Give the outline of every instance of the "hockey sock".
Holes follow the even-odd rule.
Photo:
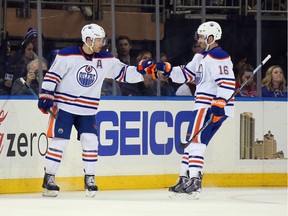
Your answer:
[[[83,149],[82,155],[82,159],[84,164],[84,168],[86,175],[95,175],[96,169],[96,165],[98,158],[98,138],[95,134],[89,133],[82,133],[80,137],[80,141],[82,145],[82,151]]]
[[[185,176],[189,177],[187,174],[187,173],[189,166],[189,156],[188,152],[185,152],[182,158],[182,161],[180,167],[180,176]]]
[[[64,152],[68,142],[69,142],[69,140],[55,137],[56,138],[53,138],[51,143],[48,145],[48,149],[45,158],[45,172],[49,174],[55,175],[61,162],[62,158]]]
[[[187,148],[187,150],[189,154],[189,176],[190,178],[199,176],[199,171],[202,171],[204,163],[204,153],[206,149],[206,145],[201,143],[191,143]]]

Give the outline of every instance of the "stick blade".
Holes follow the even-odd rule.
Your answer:
[[[271,57],[271,55],[269,53],[266,58],[262,61],[262,65],[264,65]]]

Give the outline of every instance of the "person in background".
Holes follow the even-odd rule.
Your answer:
[[[144,80],[143,82],[136,83],[138,84],[137,87],[140,93],[140,95],[145,96],[156,96],[157,94],[157,89],[154,84],[156,83],[156,79],[155,81],[150,75],[145,75],[143,76]],[[143,51],[139,53],[136,59],[136,60],[138,64],[142,61],[152,60],[152,54],[148,51]]]
[[[29,27],[25,36],[21,44],[22,47],[31,42],[33,45],[33,51],[36,55],[40,57],[39,54],[40,46],[39,48],[38,41],[38,35],[37,30],[32,28],[33,27]],[[51,50],[51,44],[47,43],[46,42],[44,35],[42,34],[41,40],[42,42],[42,57],[43,57],[49,66],[48,61],[49,60],[47,60],[50,54]]]
[[[124,35],[120,36],[116,39],[116,40],[117,58],[122,62],[128,65],[137,65],[137,62],[135,57],[131,56],[131,52],[130,54],[132,47],[131,40],[128,36]]]
[[[39,63],[39,59],[34,59],[27,64],[27,75],[24,77],[23,78],[28,86],[38,95],[39,91],[39,78],[38,73]],[[17,78],[13,84],[11,92],[11,95],[31,95],[30,91],[24,86],[20,79],[23,77],[19,77],[21,78]],[[44,70],[45,71],[47,71],[47,65],[45,61],[43,61],[42,64],[42,69],[45,74]]]
[[[101,96],[117,96],[122,96],[121,90],[119,85],[118,82],[114,81],[114,79],[109,78],[105,78],[102,85],[101,92]],[[114,84],[115,86],[116,94],[114,95],[113,92]]]
[[[13,82],[13,74],[7,72],[7,68],[11,63],[12,60],[15,53],[15,52],[11,50],[11,45],[9,40],[7,40],[6,43],[2,43],[3,47],[1,47],[3,53],[0,53],[3,55],[3,59],[1,59],[0,72],[0,95],[10,95]]]
[[[7,93],[7,94],[11,94],[11,92],[14,81],[20,77],[25,77],[27,74],[27,66],[29,62],[37,58],[37,56],[33,50],[34,47],[32,42],[28,41],[24,42],[26,43],[23,43],[22,48],[18,51],[15,54],[7,64],[7,65],[4,77],[3,88]]]
[[[194,96],[196,89],[196,85],[194,81],[190,81],[192,82],[185,83],[180,86],[179,87],[176,92],[176,96]]]
[[[26,42],[26,44],[31,42],[33,45],[33,50],[36,55],[38,52],[38,41],[37,36],[38,38],[37,31],[38,30],[31,28],[33,27],[29,27],[25,36],[24,39],[21,44],[23,46]]]
[[[152,84],[155,80],[152,79],[151,76],[145,75],[143,76],[144,80],[142,82],[132,83],[120,83],[121,93],[122,91],[122,96],[152,96],[156,95],[156,93],[154,89],[153,91]],[[152,59],[152,55],[150,52],[146,51],[143,51],[139,53],[136,59],[136,65],[140,63],[142,60],[145,61],[150,60]]]
[[[177,88],[178,90],[179,85],[178,83],[174,83],[170,77],[165,77],[163,74],[159,73],[160,85],[160,95],[163,96],[175,96],[176,90]],[[167,57],[165,53],[160,53],[160,62],[167,62]],[[155,89],[157,90],[157,82],[154,82],[153,84]]]
[[[117,57],[120,61],[128,65],[137,65],[137,60],[130,54],[132,47],[131,40],[128,36],[124,35],[120,35],[122,36],[117,37],[116,41]],[[137,83],[119,83],[119,84],[121,91],[122,96],[141,96],[142,94],[142,92],[140,92],[139,84]]]
[[[236,95],[236,96],[247,97],[255,97],[257,94],[257,87],[256,78],[254,75],[247,83]],[[254,69],[250,64],[245,64],[241,66],[239,72],[237,76],[236,83],[236,89],[240,88],[243,83],[250,77]]]
[[[273,65],[267,69],[265,76],[262,81],[262,97],[268,97],[283,98],[287,98],[287,91],[286,80],[284,76],[283,69],[278,65]]]

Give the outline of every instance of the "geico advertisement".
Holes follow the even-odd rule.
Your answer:
[[[97,174],[102,175],[177,173],[179,170],[182,151],[179,147],[180,141],[184,141],[187,128],[191,120],[192,109],[194,104],[192,100],[105,100],[101,101],[100,107],[96,119],[99,135],[99,157]],[[248,168],[250,172],[283,172],[287,156],[287,103],[283,102],[243,101],[245,102],[236,102],[235,116],[229,119],[223,125],[212,140],[205,154],[205,169],[209,172],[245,172]],[[41,113],[38,109],[36,100],[0,100],[0,177],[6,178],[13,177],[20,177],[35,176],[43,176],[44,157],[50,140],[45,135],[48,125],[48,116]],[[58,173],[62,175],[78,175],[83,172],[80,142],[76,140],[77,134],[74,128]],[[243,141],[249,136],[256,141],[257,146],[265,144],[266,135],[272,133],[276,148],[265,156],[264,160],[260,160],[262,156],[257,149],[249,156],[247,151],[240,151]],[[240,117],[244,115],[249,117],[255,124],[254,133],[241,134],[242,123]],[[276,156],[285,160],[274,160],[275,156],[274,151],[276,152]],[[278,112],[271,113],[276,108]],[[225,161],[221,155],[225,154]],[[272,160],[267,160],[268,155]],[[270,112],[266,116],[265,111]],[[257,156],[259,160],[253,160]],[[244,147],[249,150],[250,146]]]
[[[146,155],[150,154],[157,155],[168,155],[174,150],[180,154],[184,151],[179,148],[182,125],[188,125],[191,120],[192,111],[179,111],[175,114],[169,111],[163,110],[153,110],[150,107],[151,111],[99,111],[96,116],[96,120],[99,133],[99,156],[113,156],[117,154],[122,155]],[[44,156],[48,145],[48,140],[45,134],[48,119],[41,117],[45,116],[32,107],[21,114],[16,114],[13,110],[5,108],[0,111],[0,151],[1,157],[32,157],[36,155]]]
[[[182,129],[187,128],[190,121],[192,111],[183,111],[183,105],[176,104],[163,101],[110,101],[104,100],[100,106],[99,111],[96,116],[96,120],[99,133],[99,153],[100,157],[99,164],[100,168],[102,160],[107,165],[106,158],[110,158],[108,163],[110,163],[112,168],[119,165],[119,158],[122,158],[121,163],[125,163],[126,170],[130,165],[130,172],[137,172],[142,165],[137,165],[137,163],[142,163],[147,167],[153,165],[153,170],[157,169],[162,170],[167,161],[158,156],[169,156],[168,165],[171,163],[178,167],[178,162],[183,151],[179,147],[180,139],[184,139],[186,131]],[[48,116],[41,113],[37,108],[37,101],[32,100],[1,101],[0,120],[0,169],[2,170],[0,175],[7,179],[10,176],[26,176],[30,169],[34,175],[43,175],[44,158],[50,139],[47,139],[45,134],[48,124]],[[72,129],[71,138],[62,161],[62,165],[63,169],[73,166],[79,170],[83,170],[81,160],[81,146],[79,142],[76,138],[77,133]],[[175,161],[169,157],[173,154],[177,156]],[[140,170],[146,173],[152,171],[144,168]],[[106,167],[106,170],[110,175],[114,173]],[[189,107],[192,107],[194,101],[189,101]],[[118,173],[124,167],[116,168]],[[76,173],[75,169],[71,173]],[[114,160],[118,162],[115,165]],[[133,159],[133,163],[129,162]]]
[[[179,153],[184,153],[179,147],[179,144],[182,136],[183,130],[181,132],[182,125],[188,125],[192,118],[192,111],[180,111],[175,114],[164,110],[156,110],[154,111],[121,111],[118,113],[114,111],[102,111],[98,112],[96,119],[99,129],[100,139],[99,154],[103,156],[112,156],[117,154],[124,155],[146,155],[150,154],[157,155],[170,155],[174,149]]]

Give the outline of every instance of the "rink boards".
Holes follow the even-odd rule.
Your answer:
[[[100,141],[96,180],[100,189],[140,189],[163,188],[168,187],[176,181],[179,171],[182,151],[179,147],[179,141],[183,140],[190,120],[191,112],[194,103],[192,97],[105,97],[101,102],[99,111],[96,117]],[[204,169],[205,175],[203,182],[204,186],[234,187],[261,186],[287,186],[287,101],[281,100],[264,100],[260,98],[236,99],[234,117],[227,120],[212,140],[206,152]],[[41,113],[37,108],[37,101],[29,97],[17,97],[13,98],[1,98],[0,103],[0,193],[27,192],[40,192],[43,174],[44,157],[49,139],[46,138],[45,133],[47,128],[48,116]],[[284,154],[284,158],[276,159],[240,159],[240,115],[247,112],[251,114],[255,125],[252,139],[261,141],[269,131],[274,135],[275,143],[272,150],[277,152],[280,156]],[[74,129],[57,175],[57,182],[62,190],[83,190],[83,167],[81,155],[81,146],[77,139]]]

